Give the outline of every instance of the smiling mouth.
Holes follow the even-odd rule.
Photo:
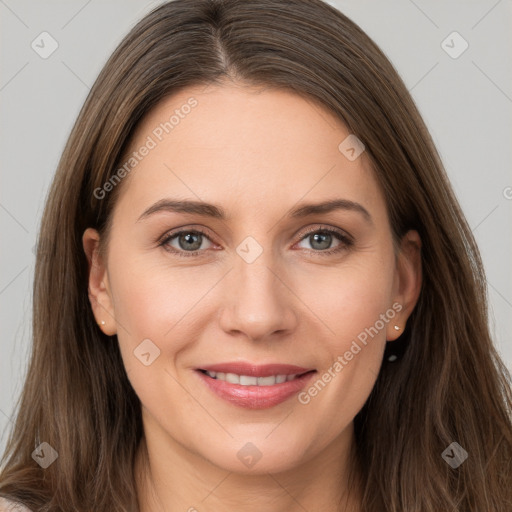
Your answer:
[[[274,364],[256,365],[244,362],[227,362],[196,368],[196,373],[204,384],[217,396],[231,405],[251,410],[272,408],[290,399],[306,386],[317,372],[313,369],[295,365],[274,363]]]
[[[223,381],[232,384],[244,386],[272,386],[295,380],[307,374],[314,372],[316,370],[311,370],[298,374],[278,374],[261,377],[252,376],[233,373],[217,372],[200,369],[199,371],[204,374],[213,379]]]

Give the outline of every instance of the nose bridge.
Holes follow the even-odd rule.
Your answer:
[[[234,261],[234,267],[229,277],[228,294],[224,304],[221,317],[222,327],[228,331],[241,331],[254,340],[263,338],[275,332],[290,329],[293,325],[295,318],[292,308],[291,295],[280,279],[285,281],[284,276],[279,279],[279,266],[276,262],[271,248],[264,248],[254,239],[248,238],[238,245]]]

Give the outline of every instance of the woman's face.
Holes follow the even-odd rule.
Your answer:
[[[121,183],[106,185],[97,195],[109,193],[114,186],[122,187],[114,211],[107,261],[100,261],[92,249],[97,245],[97,233],[90,228],[84,235],[84,247],[94,262],[90,276],[91,301],[97,321],[105,320],[104,332],[117,335],[127,375],[142,404],[145,434],[154,445],[184,449],[191,457],[200,457],[226,470],[240,472],[272,472],[289,469],[332,448],[350,445],[353,419],[367,399],[379,373],[386,341],[398,338],[419,294],[420,277],[417,235],[412,231],[396,256],[384,199],[362,148],[340,121],[319,105],[290,92],[228,85],[188,88],[163,101],[143,119],[127,153]],[[336,202],[336,208],[320,205]]]

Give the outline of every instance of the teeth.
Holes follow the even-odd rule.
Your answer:
[[[253,376],[250,376],[240,375],[240,385],[257,385],[258,383],[258,378]],[[219,374],[217,374],[217,378],[219,378]]]
[[[233,373],[226,373],[225,376],[225,380],[230,383],[235,384],[239,384],[240,382],[240,380],[239,376]]]
[[[294,379],[298,374],[286,375],[278,375],[263,377],[258,377],[242,375],[238,375],[233,373],[227,373],[210,371],[206,371],[206,374],[211,377],[216,379],[225,381],[232,384],[237,384],[247,386],[255,385],[262,386],[270,386],[283,383]]]
[[[257,380],[257,385],[262,386],[270,386],[276,384],[276,376],[269,376],[265,377],[258,377]]]

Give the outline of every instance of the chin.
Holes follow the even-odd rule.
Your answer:
[[[264,433],[259,436],[253,434],[242,441],[240,436],[229,440],[229,444],[211,442],[213,450],[204,453],[204,445],[201,455],[207,459],[216,466],[230,472],[244,474],[263,475],[269,473],[278,473],[293,469],[305,462],[304,456],[309,446],[301,446],[288,436],[277,437],[271,440],[268,436],[272,429],[265,429]]]

